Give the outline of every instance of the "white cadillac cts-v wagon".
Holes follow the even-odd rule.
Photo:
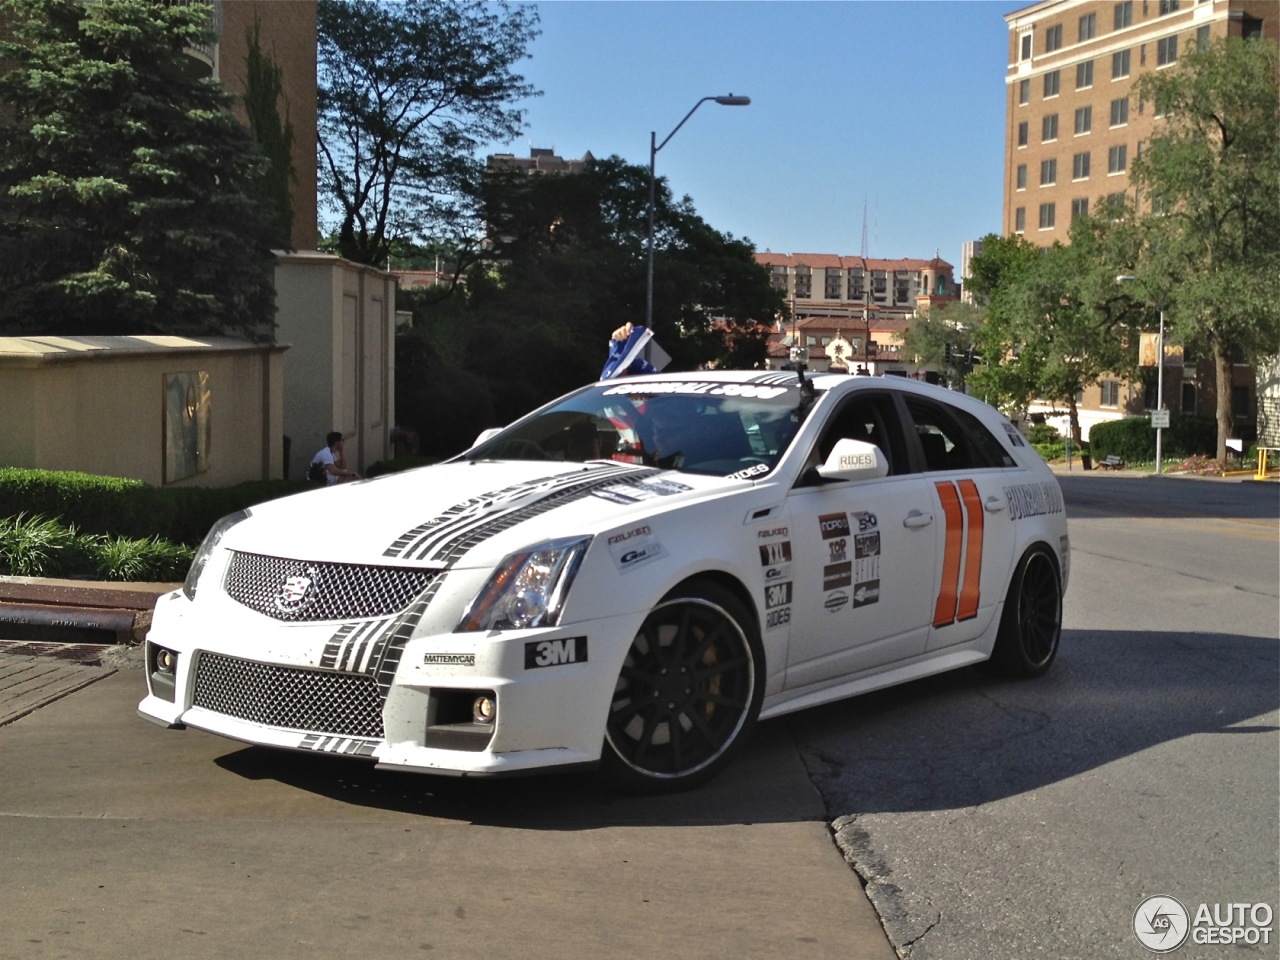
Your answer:
[[[1047,671],[1058,649],[1070,549],[1062,496],[1054,476],[1010,421],[974,398],[902,378],[754,372],[642,376],[599,382],[559,398],[442,464],[308,492],[226,517],[211,530],[182,589],[160,598],[147,644],[147,695],[138,708],[144,717],[172,728],[187,725],[253,744],[373,759],[380,767],[460,775],[492,775],[591,763],[631,790],[676,790],[701,782],[728,764],[757,720],[975,663],[1025,678]]]

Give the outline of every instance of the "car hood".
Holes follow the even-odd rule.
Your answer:
[[[750,481],[680,473],[621,463],[550,463],[542,461],[457,461],[311,491],[252,507],[250,519],[231,528],[220,543],[232,550],[293,558],[344,563],[421,566],[430,568],[492,566],[512,551],[552,538],[598,533],[629,522],[637,516],[650,516],[735,489],[750,488]]]

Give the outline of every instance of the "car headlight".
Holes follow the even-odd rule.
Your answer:
[[[481,631],[493,629],[521,629],[557,625],[569,589],[592,538],[587,537],[552,540],[510,555],[504,559],[469,606],[457,628],[458,632]]]
[[[196,592],[198,581],[213,552],[225,534],[234,526],[250,516],[250,511],[246,509],[228,515],[217,521],[206,536],[194,557],[182,587],[182,591],[188,600],[193,600]]]

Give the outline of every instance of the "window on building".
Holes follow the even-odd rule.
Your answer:
[[[1157,62],[1158,66],[1165,66],[1176,62],[1178,54],[1178,39],[1176,35],[1171,37],[1161,38],[1157,43]]]
[[[1109,148],[1108,159],[1108,173],[1113,174],[1124,173],[1127,169],[1127,145],[1117,145]]]
[[[1044,98],[1055,97],[1059,95],[1060,89],[1060,71],[1056,70],[1045,73],[1043,77],[1043,94]]]
[[[1062,25],[1059,24],[1048,28],[1045,32],[1045,52],[1050,53],[1059,50],[1062,46]]]
[[[1040,181],[1041,186],[1050,185],[1056,183],[1056,159],[1046,159],[1041,162]]]
[[[1160,0],[1159,5],[1159,13],[1161,16],[1176,12],[1179,8],[1179,0]]]
[[[1079,24],[1078,40],[1082,42],[1093,39],[1096,33],[1096,13],[1090,13],[1080,17]]]
[[[1041,204],[1039,208],[1039,228],[1043,230],[1047,229],[1051,229],[1055,226],[1056,214],[1056,207],[1054,203],[1049,203]]]
[[[1074,125],[1074,133],[1077,135],[1086,134],[1091,131],[1091,106],[1080,107],[1075,110]]]
[[[1027,168],[1026,164],[1019,164],[1016,169],[1016,190],[1025,190],[1027,185]]]
[[[1087,198],[1073,198],[1071,205],[1071,216],[1073,221],[1082,216],[1087,216],[1089,202]]]
[[[1128,123],[1128,113],[1129,101],[1127,97],[1112,99],[1110,107],[1110,125],[1113,127],[1124,125]]]
[[[1083,89],[1092,86],[1093,80],[1093,61],[1089,60],[1078,64],[1076,72],[1076,90]]]
[[[1132,17],[1133,13],[1131,0],[1125,0],[1125,2],[1115,4],[1114,9],[1114,29],[1118,31],[1132,26]]]
[[[1030,59],[1032,55],[1032,34],[1026,33],[1021,36],[1020,43],[1020,55],[1019,59],[1024,61]]]
[[[1197,52],[1203,53],[1208,51],[1210,47],[1210,27],[1206,25],[1198,28],[1196,35],[1196,48]]]
[[[824,291],[825,299],[832,300],[838,300],[840,297],[842,274],[842,269],[829,267],[825,269],[825,284]]]
[[[1018,89],[1019,105],[1026,105],[1029,103],[1030,79],[1023,79],[1019,81]]]
[[[1026,147],[1028,144],[1028,123],[1024,121],[1019,123],[1017,134],[1017,143],[1019,147]]]
[[[1112,67],[1111,76],[1113,80],[1128,77],[1130,74],[1130,50],[1126,49],[1113,53],[1112,58]]]
[[[1025,207],[1018,207],[1015,211],[1015,223],[1014,228],[1016,233],[1024,233],[1026,228],[1026,212]]]
[[[1058,136],[1058,116],[1056,113],[1047,115],[1043,118],[1042,127],[1042,142],[1046,142],[1056,140]]]
[[[1104,380],[1100,382],[1100,391],[1101,395],[1100,404],[1103,407],[1118,407],[1120,398],[1120,385],[1118,381],[1114,380]]]
[[[1087,179],[1090,175],[1090,161],[1091,153],[1087,152],[1076,153],[1073,157],[1073,169],[1072,174],[1073,180],[1080,180]]]

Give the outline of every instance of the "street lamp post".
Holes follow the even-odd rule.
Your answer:
[[[711,101],[727,106],[745,106],[750,104],[750,98],[746,96],[729,95],[702,97],[660,144],[656,140],[656,132],[651,131],[651,141],[649,161],[648,225],[647,234],[647,270],[645,324],[646,328],[652,328],[654,268],[655,171],[656,155],[704,102]]]
[[[1164,363],[1165,312],[1162,305],[1159,309],[1159,328],[1157,346],[1157,412],[1161,414],[1161,419],[1157,420],[1157,424],[1163,424],[1164,399],[1163,401]],[[1156,476],[1160,476],[1162,469],[1162,439],[1163,425],[1156,425],[1155,468]],[[1131,275],[1118,275],[1115,280],[1120,283],[1134,282],[1136,278]]]

